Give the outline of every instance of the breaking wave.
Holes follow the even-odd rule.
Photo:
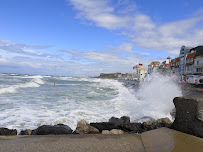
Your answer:
[[[16,92],[18,92],[18,89],[25,88],[29,88],[40,87],[40,85],[44,84],[44,81],[39,78],[34,78],[36,79],[33,79],[30,81],[23,84],[12,85],[8,87],[2,88],[0,90],[0,94],[18,93]]]
[[[68,125],[74,130],[79,120],[85,119],[89,122],[98,122],[107,121],[111,116],[119,117],[126,115],[130,116],[132,121],[145,117],[146,118],[151,117],[155,119],[163,117],[169,117],[171,120],[170,112],[174,107],[173,102],[173,98],[177,96],[182,96],[181,89],[173,78],[166,76],[155,74],[150,77],[150,81],[140,82],[134,90],[132,87],[127,88],[123,83],[116,80],[104,79],[81,78],[67,77],[57,77],[56,86],[54,87],[49,83],[53,81],[53,77],[35,76],[12,76],[16,79],[20,80],[21,84],[11,85],[5,84],[6,87],[0,89],[0,94],[7,94],[4,96],[0,96],[0,127],[17,128],[19,132],[22,129],[34,129],[43,124],[52,125],[60,123]],[[26,89],[27,93],[23,94],[22,88],[29,88],[31,89]],[[40,87],[36,90],[34,95],[31,88],[37,88],[35,87]],[[22,80],[21,77],[28,78]],[[19,95],[13,94],[15,93],[19,93]],[[6,77],[2,76],[3,80]],[[39,86],[43,85],[43,87]]]

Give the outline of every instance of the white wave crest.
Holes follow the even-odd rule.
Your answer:
[[[4,88],[0,89],[0,94],[3,94],[16,93],[18,92],[18,89],[23,88],[27,88],[40,87],[40,85],[44,84],[44,81],[40,79],[36,78],[34,79],[33,79],[30,81],[23,84],[14,85]]]

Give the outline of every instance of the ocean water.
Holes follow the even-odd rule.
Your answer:
[[[172,100],[177,96],[182,96],[182,91],[175,81],[170,77],[158,75],[150,76],[150,81],[141,82],[134,87],[130,86],[126,87],[123,82],[120,82],[116,80],[72,77],[56,77],[56,85],[54,88],[54,77],[50,76],[32,75],[4,74],[0,74],[0,127],[5,127],[18,130],[18,132],[23,129],[34,129],[41,125],[52,125],[62,123],[67,125],[74,129],[76,128],[77,122],[83,119],[87,120],[89,122],[98,122],[107,121],[111,116],[119,117],[126,115],[131,117],[131,121],[134,121],[143,117],[148,116],[156,119],[164,117],[168,117],[172,120],[170,113],[174,107]]]

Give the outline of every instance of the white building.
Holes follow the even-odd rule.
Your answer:
[[[147,75],[148,74],[147,69],[143,68],[139,68],[141,69],[137,69],[137,73],[138,79],[139,80],[141,81],[144,80],[144,79]]]

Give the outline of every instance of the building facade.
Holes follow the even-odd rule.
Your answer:
[[[203,84],[203,78],[202,80],[203,74],[203,46],[191,47],[182,46],[180,50],[179,57],[172,59],[169,57],[164,61],[160,64],[156,66],[158,72],[162,74],[170,75],[171,76],[176,75],[176,76],[181,78],[181,80],[188,81],[186,80],[189,76],[189,78],[194,78],[196,83],[199,77]],[[148,66],[148,72],[150,73],[154,71],[154,62],[157,62],[155,61]],[[193,81],[193,79],[190,80]]]

